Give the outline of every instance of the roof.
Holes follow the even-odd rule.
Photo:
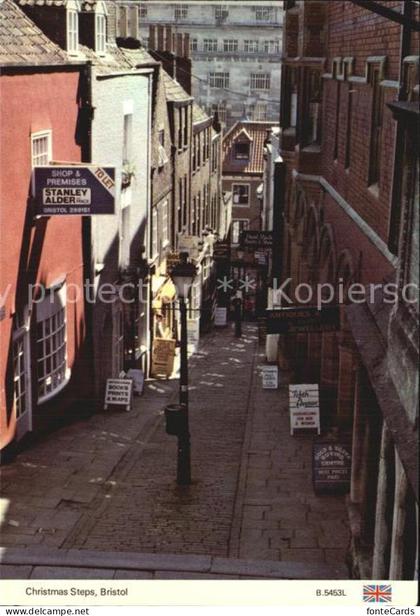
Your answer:
[[[66,55],[62,50],[45,36],[42,32],[22,11],[12,0],[0,0],[0,66],[47,65],[63,65],[68,63]],[[54,0],[58,2],[63,0]]]
[[[164,81],[165,89],[167,100],[174,101],[190,101],[192,98],[182,87],[177,81],[170,77],[170,76],[166,71],[162,71]]]
[[[267,137],[267,133],[271,130],[273,126],[278,126],[278,124],[271,122],[245,121],[239,121],[228,131],[223,140],[223,173],[235,173],[257,175],[262,174],[264,170],[264,144]],[[244,159],[235,159],[233,146],[236,141],[244,141],[244,135],[251,141],[250,158]]]

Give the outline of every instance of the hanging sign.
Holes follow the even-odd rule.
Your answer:
[[[214,322],[216,327],[225,327],[227,324],[227,308],[225,307],[221,307],[217,306],[215,312],[215,320]]]
[[[258,249],[271,249],[273,245],[273,231],[265,231],[243,230],[240,236],[240,243],[243,248]]]
[[[317,429],[319,435],[320,433],[319,391],[318,384],[300,384],[296,385],[289,385],[289,398],[290,420],[290,432],[292,436],[295,429]]]
[[[219,241],[214,244],[213,249],[213,258],[217,260],[217,259],[222,260],[228,260],[230,256],[230,243],[226,241]]]
[[[349,489],[351,476],[351,446],[347,443],[321,442],[313,443],[313,481],[315,491],[319,491],[326,490],[330,491],[335,490],[343,491]]]
[[[133,386],[133,382],[131,379],[119,378],[114,378],[110,379],[107,379],[106,386],[105,400],[104,409],[107,410],[109,405],[125,406],[127,411],[131,410]]]
[[[172,374],[174,363],[176,341],[173,339],[159,338],[155,338],[152,347],[152,360],[151,375],[154,377],[164,374],[168,378]]]
[[[92,165],[68,166],[54,166],[35,167],[33,171],[33,194],[36,216],[67,215],[83,215],[114,214],[115,208],[115,167],[100,167]]]
[[[263,389],[278,389],[278,366],[272,366],[268,365],[262,367],[262,383]]]
[[[274,310],[267,310],[267,328],[269,334],[307,333],[314,332],[321,332],[336,331],[340,329],[340,315],[339,306],[334,305],[330,306],[323,306],[320,310],[315,306],[282,308]]]

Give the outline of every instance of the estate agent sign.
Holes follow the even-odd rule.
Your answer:
[[[292,436],[295,429],[317,429],[318,434],[320,434],[319,390],[318,384],[300,384],[296,385],[289,385],[290,432]]]
[[[313,479],[315,491],[330,490],[338,490],[342,491],[349,490],[351,474],[351,446],[348,444],[328,442],[318,442],[313,444]]]
[[[109,405],[125,406],[127,411],[131,410],[133,387],[133,383],[132,379],[116,378],[107,379],[106,388],[104,409],[107,410]]]
[[[275,310],[267,310],[267,330],[269,334],[307,333],[314,332],[321,332],[336,331],[340,329],[340,314],[338,306],[335,305],[331,306],[323,306],[320,310],[315,306],[282,308]]]
[[[83,215],[114,214],[115,208],[115,168],[109,167],[100,167],[92,165],[70,166],[54,166],[35,167],[33,171],[33,194],[35,205],[35,215],[40,216],[63,215]]]

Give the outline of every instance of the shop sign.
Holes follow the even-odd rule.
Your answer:
[[[133,387],[133,383],[132,379],[120,378],[114,378],[110,379],[107,379],[106,386],[105,400],[104,409],[107,410],[109,405],[125,406],[127,411],[131,410]]]
[[[227,324],[227,308],[225,307],[216,307],[215,314],[215,320],[214,322],[216,327],[225,327]]]
[[[259,231],[245,230],[241,232],[240,243],[243,248],[258,249],[272,249],[273,243],[273,231]]]
[[[114,214],[115,208],[115,167],[99,167],[94,165],[54,166],[35,167],[33,171],[33,195],[35,207],[34,215],[39,216],[64,215],[85,215],[83,216]]]
[[[230,256],[230,246],[229,242],[223,241],[219,241],[214,244],[213,249],[213,257],[214,259],[223,260],[228,260]]]
[[[180,263],[180,256],[179,252],[170,252],[166,257],[166,270],[168,275],[171,275],[170,274],[174,268],[174,267]]]
[[[262,366],[262,385],[263,389],[278,389],[278,366]]]
[[[273,310],[267,310],[267,330],[269,334],[281,334],[304,333],[336,331],[340,329],[340,315],[339,306],[334,305],[330,306],[324,306],[319,309],[315,306],[301,307],[290,307]]]
[[[254,256],[256,262],[260,265],[266,265],[267,263],[267,258],[265,253],[260,251],[255,251]]]
[[[295,429],[317,429],[319,435],[320,433],[319,391],[319,384],[298,384],[289,386],[290,431],[292,436]]]
[[[173,371],[175,351],[176,341],[173,339],[159,338],[155,338],[152,347],[152,360],[151,375],[155,377],[164,374],[168,379]]]
[[[327,491],[338,490],[343,491],[349,489],[351,476],[351,446],[347,443],[319,442],[313,444],[313,478],[314,488],[316,491],[329,490]]]
[[[190,353],[194,353],[198,351],[200,336],[200,324],[198,319],[187,319],[187,340]]]

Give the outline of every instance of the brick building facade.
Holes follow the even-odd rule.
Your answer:
[[[297,382],[320,383],[323,432],[352,442],[352,474],[348,504],[352,538],[349,554],[353,576],[362,578],[413,579],[416,575],[416,528],[417,494],[415,463],[416,394],[408,391],[417,369],[418,348],[406,331],[416,331],[415,318],[405,322],[398,346],[387,329],[401,313],[401,289],[396,293],[394,286],[402,258],[395,238],[406,237],[405,220],[400,211],[413,211],[413,174],[406,180],[398,158],[403,158],[402,135],[390,107],[394,101],[418,101],[418,32],[352,2],[305,1],[285,3],[285,21],[279,171],[281,191],[273,210],[283,211],[275,229],[281,258],[276,273],[282,281],[291,278],[286,293],[297,304],[305,302],[311,289],[316,296],[320,284],[331,284],[330,301],[340,304],[341,323],[339,332],[288,335],[280,339],[280,363],[292,369]],[[395,370],[397,347],[407,369],[403,377],[401,371]],[[403,2],[380,2],[386,8],[401,13]],[[401,206],[401,184],[412,191]],[[409,2],[413,19],[418,19],[418,4]],[[360,294],[349,297],[346,291],[355,283]]]

